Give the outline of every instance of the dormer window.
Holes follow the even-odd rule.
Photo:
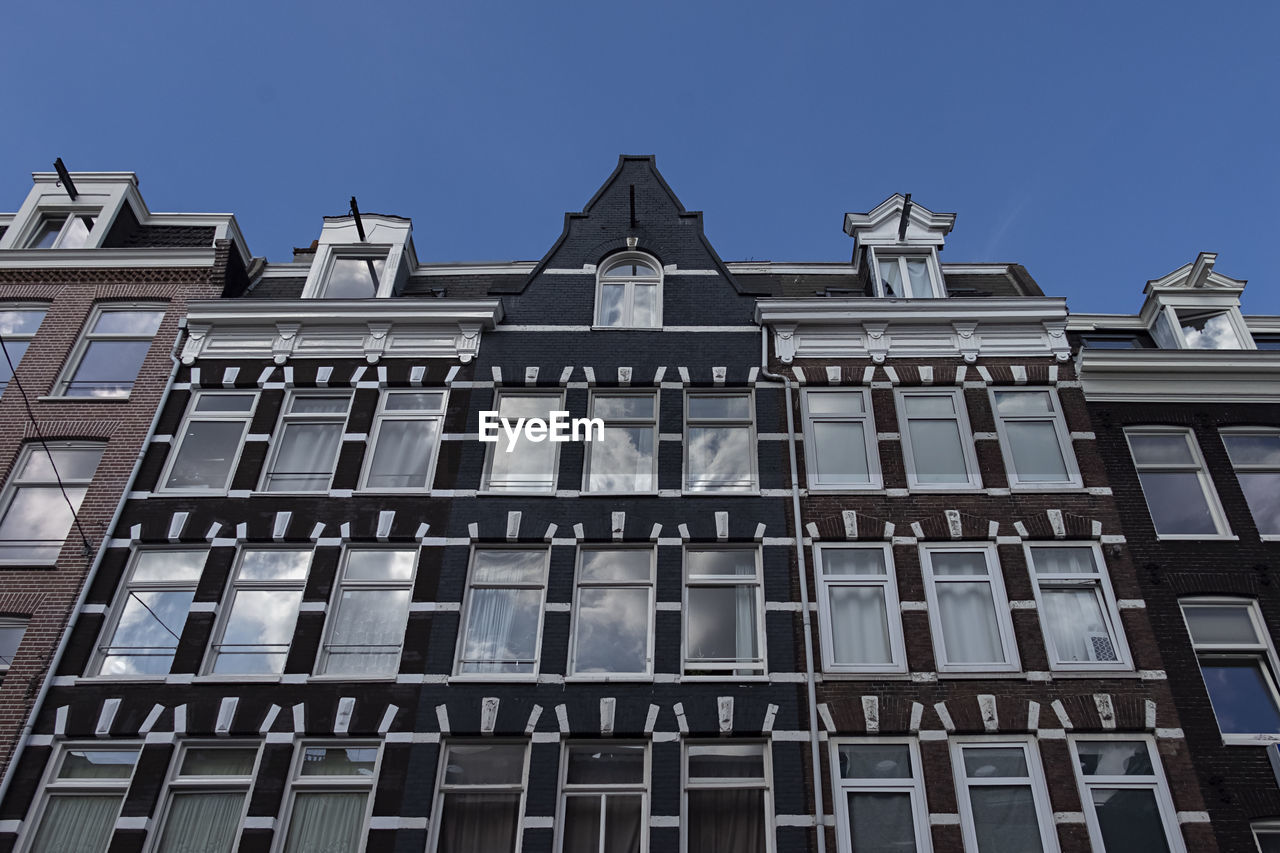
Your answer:
[[[1181,306],[1165,306],[1157,318],[1151,333],[1162,349],[1237,350],[1253,348],[1244,342],[1248,331],[1237,328],[1242,324],[1238,309],[1204,308]]]
[[[605,327],[632,328],[655,328],[661,326],[662,288],[662,275],[660,267],[655,260],[645,255],[628,254],[612,259],[602,267],[598,278],[596,326]]]
[[[909,299],[940,298],[946,295],[945,290],[941,285],[941,276],[931,251],[917,252],[899,252],[880,249],[871,249],[874,259],[872,267],[876,274],[876,295],[885,298],[905,298]]]
[[[51,213],[43,215],[26,248],[39,249],[76,249],[85,247],[89,240],[90,233],[97,221],[97,213]]]
[[[382,279],[386,259],[385,255],[378,256],[366,255],[336,255],[332,260],[324,286],[323,293],[324,298],[346,299],[363,298],[372,298],[376,296]]]

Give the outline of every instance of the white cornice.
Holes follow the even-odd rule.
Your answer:
[[[482,331],[493,329],[503,316],[500,300],[406,299],[315,300],[225,300],[192,302],[187,320],[188,336],[181,360],[190,365],[200,358],[268,358],[280,365],[291,359],[361,357],[372,365],[385,356],[431,358],[457,358],[466,363],[477,354]]]
[[[905,300],[858,298],[769,298],[757,300],[755,321],[773,328],[776,354],[786,363],[796,358],[847,358],[868,357],[879,364],[890,357],[961,357],[967,362],[975,362],[979,356],[1050,356],[1063,361],[1071,355],[1065,333],[1067,316],[1065,302],[1062,298],[963,298]]]
[[[172,248],[38,249],[10,249],[0,252],[0,269],[117,268],[196,267],[211,267],[216,253],[213,248],[200,248],[182,247]]]
[[[1219,351],[1199,350],[1092,350],[1081,350],[1077,363],[1086,399],[1098,401],[1268,402],[1280,402],[1280,352],[1248,350]]]

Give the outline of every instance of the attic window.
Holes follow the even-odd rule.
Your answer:
[[[871,249],[874,259],[873,268],[876,273],[877,296],[888,298],[935,298],[946,296],[941,284],[941,278],[931,252],[891,252]]]
[[[26,248],[39,249],[73,249],[84,248],[89,241],[89,236],[97,220],[98,211],[78,213],[51,213],[43,215]]]
[[[1228,313],[1221,311],[1195,311],[1179,310],[1178,315],[1186,348],[1197,349],[1241,349],[1242,346],[1234,330]]]
[[[662,287],[662,274],[656,261],[646,255],[628,254],[614,259],[603,267],[598,278],[596,325],[601,327],[652,328],[661,327]]]
[[[334,257],[330,265],[323,292],[325,298],[345,299],[372,298],[376,296],[383,273],[386,259],[385,255],[377,256],[365,256],[339,255]]]

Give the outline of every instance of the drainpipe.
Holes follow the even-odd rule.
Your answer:
[[[822,768],[816,696],[816,685],[808,584],[808,572],[804,545],[794,419],[792,404],[792,383],[788,377],[770,372],[768,368],[768,328],[761,324],[761,376],[769,380],[783,382],[785,390],[787,433],[789,454],[795,550],[798,565],[805,660],[805,679],[807,691],[810,743],[818,853],[826,853],[825,822],[823,802]]]
[[[172,365],[167,381],[155,410],[149,429],[140,447],[120,500],[103,535],[102,540],[62,632],[55,653],[12,753],[0,784],[0,805],[3,804],[17,767],[33,730],[36,717],[44,703],[55,673],[61,664],[73,626],[84,604],[106,552],[109,540],[121,517],[128,494],[134,482],[145,455],[155,434],[163,407],[169,396],[179,367],[178,353],[180,344],[183,340],[187,321],[182,317],[169,355]]]

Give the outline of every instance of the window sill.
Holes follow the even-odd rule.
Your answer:
[[[678,683],[720,682],[767,682],[771,679],[768,673],[759,673],[751,675],[680,675],[676,678]]]
[[[77,686],[110,684],[114,685],[137,684],[164,684],[169,676],[143,676],[139,675],[125,676],[99,675],[87,675],[76,677],[74,682]]]
[[[1084,667],[1065,669],[1051,665],[1049,670],[1054,679],[1069,678],[1124,678],[1128,677],[1139,678],[1140,674],[1130,665],[1118,665],[1110,667],[1096,666],[1089,668]]]
[[[737,490],[725,490],[721,491],[713,490],[691,490],[686,486],[681,492],[680,497],[688,498],[709,497],[713,498],[724,497],[759,497],[761,493],[758,488],[749,491]]]
[[[988,679],[1023,679],[1027,678],[1027,673],[1021,670],[995,669],[979,670],[949,671],[939,668],[936,673],[939,679],[973,680]]]
[[[8,569],[15,570],[34,570],[38,571],[53,570],[57,570],[57,565],[56,560],[52,562],[42,563],[27,561],[20,561],[0,560],[0,570]]]
[[[1280,734],[1272,733],[1270,734],[1222,734],[1222,743],[1226,746],[1267,746],[1280,743]]]
[[[396,674],[359,675],[343,674],[318,674],[307,676],[307,683],[342,683],[347,682],[370,683],[396,683]]]
[[[1070,493],[1087,492],[1086,486],[1079,482],[1065,482],[1061,483],[1010,484],[1008,488],[1015,493]]]
[[[882,483],[866,485],[807,485],[809,493],[836,494],[882,494],[886,491]]]
[[[281,683],[283,675],[264,675],[210,674],[193,676],[191,684],[245,683],[250,684],[272,684]]]
[[[596,684],[617,683],[653,683],[654,679],[652,674],[643,675],[639,674],[633,675],[623,674],[611,675],[568,675],[564,677],[564,683],[592,683]]]
[[[478,673],[477,674],[449,675],[446,681],[447,684],[506,683],[534,684],[538,682],[538,675],[534,674]]]
[[[168,498],[173,497],[226,497],[228,493],[227,489],[217,490],[170,489],[157,489],[151,492],[151,496]]]
[[[127,403],[131,400],[129,396],[115,397],[75,396],[64,395],[48,395],[36,397],[38,402],[64,402],[77,403],[82,402],[105,403]]]
[[[659,497],[659,490],[629,492],[618,492],[588,491],[584,489],[578,495],[578,497],[587,498],[608,498],[631,497]]]
[[[544,491],[496,491],[481,489],[474,494],[478,497],[556,497],[556,490]]]
[[[274,491],[256,490],[249,492],[249,498],[270,497],[329,497],[331,489],[326,488],[325,490],[296,491]]]
[[[831,681],[868,681],[883,680],[906,681],[911,680],[911,673],[903,669],[881,671],[869,670],[822,670],[821,675],[824,680]]]
[[[1211,535],[1187,534],[1156,534],[1157,541],[1220,541],[1224,542],[1239,541],[1239,537],[1230,534],[1224,535],[1219,534]]]
[[[591,325],[591,331],[639,331],[660,332],[664,329],[661,325],[653,326],[636,327],[624,326],[609,326]]]
[[[907,487],[911,492],[940,493],[980,493],[985,488],[980,484],[924,484],[908,481]]]

